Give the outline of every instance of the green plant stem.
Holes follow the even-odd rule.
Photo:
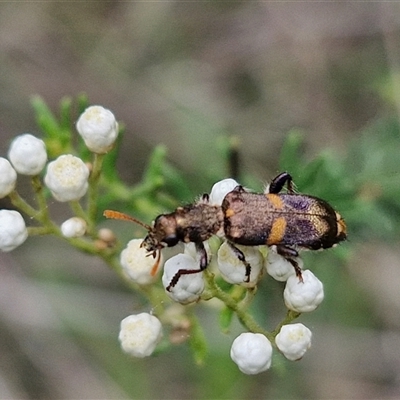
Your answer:
[[[250,288],[246,291],[246,295],[245,297],[241,303],[241,308],[244,310],[248,309],[248,308],[251,304],[257,292],[257,286]]]
[[[39,227],[29,227],[27,228],[29,236],[40,236],[49,234],[53,234],[54,232],[51,227],[46,226],[43,226]]]
[[[47,204],[43,196],[41,184],[38,177],[34,184],[35,191],[38,190],[39,199],[37,199],[38,205],[42,209],[38,210],[29,205],[19,194],[16,190],[9,194],[9,197],[13,205],[19,210],[26,214],[26,215],[42,224],[42,226],[38,227],[29,227],[28,231],[30,235],[38,235],[53,234],[57,236],[62,236],[60,229],[56,224],[51,221],[48,211]]]
[[[78,200],[74,200],[69,202],[71,209],[75,215],[76,216],[86,221],[87,225],[87,234],[93,237],[94,237],[95,233],[94,232],[94,225],[93,221],[90,220],[88,216],[85,212],[80,203]]]
[[[92,165],[92,170],[89,179],[88,202],[87,208],[87,212],[89,224],[89,229],[93,231],[93,229],[97,214],[97,208],[98,190],[101,173],[102,166],[104,158],[104,154],[94,154],[93,164]]]
[[[114,251],[110,252],[110,249],[107,249],[96,252],[109,266],[118,276],[125,285],[130,289],[136,292],[140,292],[150,303],[152,306],[152,312],[156,315],[161,316],[164,312],[166,301],[166,296],[163,288],[158,287],[154,284],[146,285],[139,285],[127,277],[123,270],[121,265],[119,261],[119,256],[116,256]]]
[[[254,319],[251,314],[247,313],[248,304],[246,302],[245,307],[242,307],[240,303],[227,293],[222,290],[216,283],[214,278],[214,274],[207,270],[205,270],[204,273],[206,280],[208,284],[208,289],[212,296],[217,298],[221,300],[226,306],[236,313],[239,320],[246,329],[251,332],[256,333],[261,333],[265,335],[269,340],[273,341],[273,337],[271,333],[262,328]]]
[[[60,231],[57,225],[53,223],[50,219],[47,208],[47,204],[42,202],[42,200],[38,200],[38,203],[42,209],[38,210],[29,205],[19,194],[19,193],[15,190],[8,195],[12,203],[16,208],[24,213],[42,224],[44,230],[47,230],[47,233],[52,233],[60,235]]]
[[[36,176],[32,176],[31,181],[33,189],[34,190],[37,204],[38,208],[39,206],[39,211],[41,215],[41,222],[46,225],[47,225],[51,222],[49,214],[47,202],[44,193],[42,181],[38,175],[34,175]]]
[[[301,313],[290,310],[288,310],[288,311],[285,318],[280,322],[272,332],[273,339],[279,333],[283,325],[286,325],[290,323],[301,315]]]
[[[39,210],[37,210],[28,204],[19,194],[16,190],[13,190],[9,195],[9,197],[13,205],[21,211],[33,218],[40,221],[41,223],[41,214]]]

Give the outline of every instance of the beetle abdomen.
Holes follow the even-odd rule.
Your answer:
[[[346,237],[344,222],[328,203],[316,197],[297,194],[255,194],[235,189],[226,196],[222,205],[224,216],[224,228],[226,238],[234,243],[251,246],[258,245],[275,245],[296,246],[314,249],[331,247]]]

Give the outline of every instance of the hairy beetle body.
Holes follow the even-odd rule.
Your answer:
[[[204,195],[200,202],[178,208],[172,213],[158,215],[152,227],[124,214],[108,210],[104,213],[107,217],[130,220],[139,224],[146,228],[148,233],[142,243],[142,247],[155,257],[163,247],[172,247],[181,242],[188,243],[193,241],[200,256],[200,264],[198,270],[179,269],[166,289],[171,290],[182,275],[197,273],[205,269],[209,262],[203,243],[213,235],[222,234],[246,269],[246,281],[250,278],[251,265],[247,262],[243,253],[236,245],[253,246],[263,245],[276,246],[277,252],[288,260],[293,266],[299,279],[302,280],[301,271],[296,259],[299,249],[315,250],[329,248],[346,239],[346,225],[341,216],[325,201],[316,197],[294,193],[291,176],[285,172],[278,175],[271,183],[266,193],[260,194],[245,191],[242,186],[238,186],[226,195],[221,206],[208,204],[208,195]],[[279,193],[287,184],[287,193]],[[152,270],[156,271],[159,261]]]
[[[153,228],[148,237],[152,237],[159,243],[165,242],[169,246],[177,244],[179,241],[184,242],[202,242],[208,239],[215,234],[221,229],[221,225],[223,221],[222,209],[218,206],[213,206],[203,202],[200,203],[177,208],[175,211],[169,214],[163,214],[157,217],[154,223]],[[149,239],[145,238],[144,243],[146,244]]]

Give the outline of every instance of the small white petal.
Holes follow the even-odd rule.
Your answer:
[[[238,366],[241,371],[246,374],[252,375],[260,373],[270,368],[272,356],[272,346],[269,340],[264,335],[257,333],[251,333],[243,333],[235,339],[232,345],[230,353],[232,359]]]
[[[125,249],[121,252],[120,261],[122,267],[127,277],[140,285],[147,285],[153,283],[157,278],[157,276],[153,270],[157,261],[153,257],[149,256],[147,251],[141,245],[144,239],[133,239],[128,244]],[[161,259],[158,267],[158,271],[162,263]]]
[[[68,238],[79,237],[85,235],[87,227],[87,225],[86,221],[81,218],[77,217],[73,217],[63,222],[61,226],[61,231],[64,236]]]
[[[40,173],[44,167],[47,161],[47,154],[44,142],[41,140],[30,134],[23,134],[16,137],[12,142],[10,146],[8,157],[17,172],[24,175],[36,175]]]
[[[304,270],[302,273],[303,282],[301,282],[297,276],[293,275],[288,278],[284,292],[284,301],[288,309],[298,312],[310,312],[316,309],[322,301],[324,297],[323,284],[310,270]]]
[[[234,179],[228,178],[218,182],[213,185],[209,198],[209,200],[210,204],[217,205],[222,205],[223,200],[226,195],[227,194],[232,191],[235,187],[239,185]]]
[[[162,337],[162,324],[156,317],[147,313],[143,313],[135,315],[130,315],[121,321],[121,327],[119,335],[119,339],[123,351],[130,354],[135,357],[142,358],[152,354],[156,346]]]
[[[189,274],[182,274],[179,278],[177,282],[167,293],[172,299],[182,304],[185,304],[197,301],[204,289],[204,285],[203,274],[200,272]],[[199,270],[199,264],[190,256],[186,254],[177,254],[166,261],[164,267],[164,272],[162,278],[162,282],[165,288],[169,287],[173,278],[180,269],[189,270]]]
[[[0,157],[0,198],[4,198],[14,190],[16,184],[17,174],[16,172],[7,159]]]
[[[0,210],[0,250],[4,252],[8,252],[14,249],[23,243],[27,239],[28,235],[24,219],[19,212],[12,210]]]
[[[83,112],[79,118],[76,125],[78,133],[81,135],[87,147],[92,151],[99,154],[103,154],[109,151],[113,146],[118,134],[118,124],[113,113],[109,110],[101,106],[90,106]]]
[[[290,324],[282,326],[282,327],[275,339],[275,342],[280,351],[283,353],[286,358],[293,361],[301,359],[305,353],[311,346],[312,333],[307,327],[300,323]]]
[[[72,155],[62,155],[48,164],[47,171],[44,180],[46,185],[50,190],[55,199],[62,202],[78,200],[85,195],[88,188],[88,184],[89,170],[85,163],[79,158]]]

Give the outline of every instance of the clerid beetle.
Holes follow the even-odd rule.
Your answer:
[[[276,246],[277,252],[289,261],[295,269],[297,275],[301,280],[301,270],[294,258],[298,256],[298,249],[305,249],[315,250],[329,248],[346,239],[346,224],[342,218],[326,201],[312,196],[294,193],[291,176],[284,171],[274,179],[269,186],[267,193],[259,194],[246,192],[243,187],[239,186],[225,196],[222,205],[222,209],[224,216],[224,235],[233,248],[235,244],[250,246],[261,245]],[[279,193],[287,183],[287,194]],[[248,271],[246,276],[250,276]]]
[[[148,233],[141,245],[155,258],[163,247],[172,247],[181,242],[188,243],[193,241],[200,256],[199,269],[194,270],[180,269],[172,279],[167,289],[174,287],[182,275],[197,273],[203,271],[209,262],[203,242],[216,234],[223,236],[246,268],[246,281],[250,278],[251,265],[247,262],[243,253],[236,245],[253,246],[263,245],[276,246],[277,252],[292,264],[298,277],[302,280],[300,268],[295,259],[299,255],[298,251],[302,249],[315,250],[329,248],[346,239],[346,224],[340,215],[325,201],[316,197],[294,193],[292,178],[287,172],[283,172],[273,179],[266,192],[261,194],[248,192],[240,185],[226,195],[221,206],[209,204],[208,195],[203,195],[202,199],[197,203],[178,208],[171,213],[158,215],[151,227],[136,219],[115,211],[105,210],[104,215],[109,218],[116,218],[130,220],[139,224],[147,229]],[[159,263],[159,254],[152,272],[155,273]],[[288,193],[280,193],[286,184]]]

